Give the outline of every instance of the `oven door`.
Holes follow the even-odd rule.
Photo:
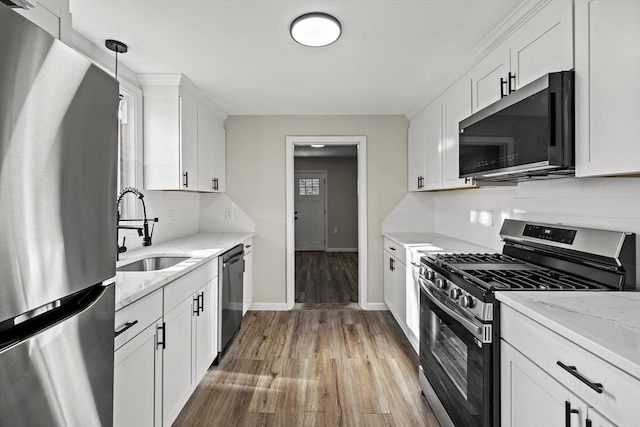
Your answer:
[[[457,427],[472,426],[492,426],[492,398],[493,350],[491,342],[482,342],[483,335],[491,338],[490,325],[482,323],[475,319],[470,319],[463,311],[443,297],[440,291],[428,285],[427,281],[421,280],[420,307],[420,363],[428,381],[452,421]]]

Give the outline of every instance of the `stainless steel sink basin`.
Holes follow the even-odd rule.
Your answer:
[[[143,272],[163,270],[188,259],[190,257],[176,256],[157,256],[155,257],[148,257],[122,266],[117,268],[117,271],[124,272]]]

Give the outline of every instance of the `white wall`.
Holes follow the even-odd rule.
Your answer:
[[[254,271],[260,272],[254,276],[254,304],[282,304],[286,303],[285,204],[285,136],[306,135],[330,136],[341,135],[363,135],[367,136],[368,166],[368,242],[369,264],[368,303],[383,302],[382,273],[382,221],[406,193],[406,143],[408,122],[405,116],[231,116],[226,120],[227,144],[227,195],[255,222],[254,255]]]
[[[433,231],[465,240],[501,251],[502,245],[498,235],[503,219],[509,218],[631,232],[636,233],[636,246],[640,248],[640,185],[640,178],[564,178],[537,182],[520,183],[515,187],[500,187],[430,193],[415,193],[407,195],[400,206],[408,204],[407,198],[421,199],[424,204],[434,203],[434,211],[422,210],[413,219],[406,209],[405,222],[417,227],[433,227]],[[397,215],[385,220],[386,231],[408,231]],[[640,250],[636,258],[637,283],[640,283]]]

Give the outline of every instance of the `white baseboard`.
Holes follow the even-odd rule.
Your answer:
[[[370,303],[364,304],[360,307],[364,310],[373,311],[388,311],[388,309],[387,305],[383,302],[379,303]]]
[[[252,303],[249,308],[250,311],[289,311],[290,309],[286,303]]]
[[[358,248],[328,248],[327,247],[326,252],[358,252]]]

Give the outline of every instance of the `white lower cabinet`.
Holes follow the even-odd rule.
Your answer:
[[[384,238],[384,272],[383,279],[384,301],[390,311],[407,337],[411,341],[409,329],[407,323],[407,288],[408,284],[407,280],[406,251],[404,247],[387,238]]]
[[[217,355],[217,290],[218,262],[217,258],[168,284],[163,288],[116,312],[115,365],[114,426],[170,426],[175,420]]]
[[[501,304],[500,332],[501,418],[501,427],[556,426],[590,427],[599,426],[632,426],[638,423],[638,403],[640,399],[640,380],[561,335],[508,306]]]
[[[505,341],[501,341],[500,345],[501,359],[502,426],[524,427],[555,426],[573,426],[577,427],[600,426],[616,426],[597,411]]]
[[[165,315],[166,341],[164,352],[163,399],[163,425],[170,426],[175,419],[195,388],[194,380],[192,374],[192,330],[193,304],[192,299],[187,299]]]
[[[146,427],[161,426],[162,378],[162,349],[158,347],[158,336],[161,331],[162,323],[158,321],[148,327],[115,351],[114,398],[114,427],[127,426]]]

